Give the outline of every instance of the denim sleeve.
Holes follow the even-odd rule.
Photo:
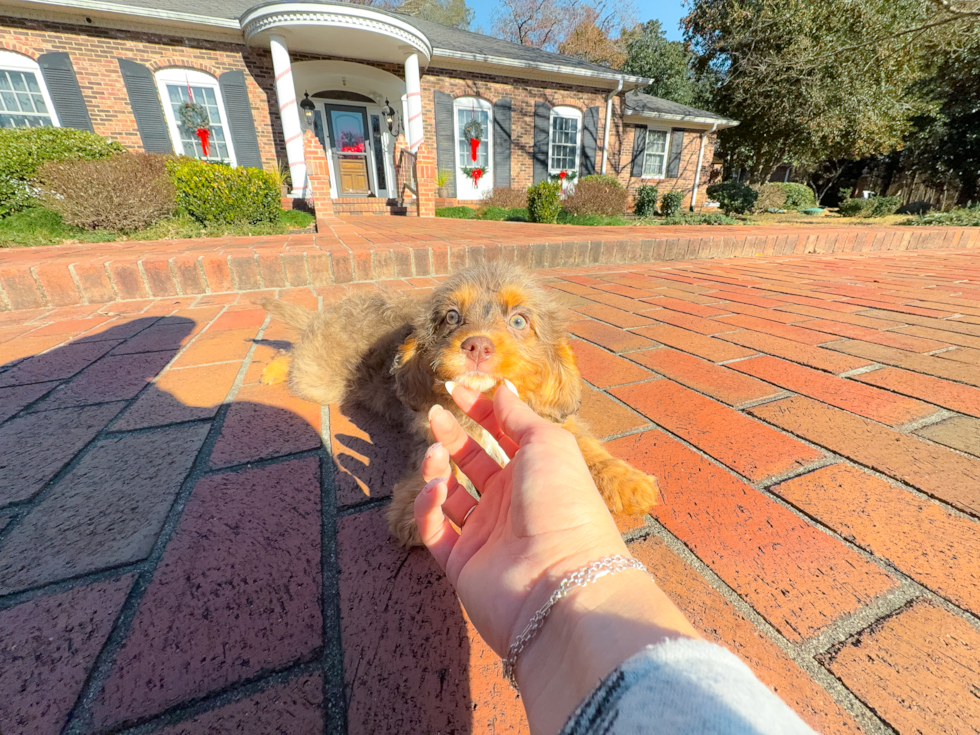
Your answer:
[[[698,735],[815,735],[813,731],[778,697],[762,684],[742,661],[723,647],[704,641],[678,639],[651,646],[636,654],[609,675],[579,706],[562,729],[559,735],[639,735],[643,733]]]

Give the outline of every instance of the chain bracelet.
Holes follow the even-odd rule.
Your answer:
[[[510,646],[507,656],[503,661],[503,672],[514,688],[518,689],[515,671],[518,658],[523,651],[542,627],[552,608],[560,599],[566,596],[574,589],[588,585],[605,576],[630,569],[636,569],[646,572],[646,567],[636,559],[621,555],[616,555],[601,559],[577,570],[563,578],[558,587],[546,602],[532,617],[525,629]]]

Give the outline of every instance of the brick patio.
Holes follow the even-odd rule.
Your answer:
[[[179,254],[165,253],[159,282],[146,261],[136,271],[141,300],[115,301],[127,273],[102,252],[71,271],[79,304],[56,305],[41,285],[41,304],[9,303],[0,324],[0,733],[39,733],[518,733],[526,730],[518,700],[501,677],[499,661],[475,636],[445,580],[424,551],[403,552],[388,540],[382,510],[406,455],[398,437],[369,415],[308,404],[257,382],[262,368],[290,336],[252,302],[269,291],[312,307],[369,284],[293,284],[288,270],[290,243],[271,242],[283,281],[228,279],[226,292],[157,296],[151,283],[180,283]],[[815,728],[824,733],[968,733],[980,727],[980,260],[962,249],[773,256],[779,237],[795,237],[790,252],[864,242],[921,244],[901,230],[821,230],[818,237],[804,228],[780,235],[747,233],[763,257],[597,265],[541,271],[567,302],[580,367],[588,384],[583,412],[613,452],[660,478],[664,501],[651,516],[617,519],[632,549],[705,637],[726,643]],[[638,260],[660,246],[629,245],[594,233],[600,250]],[[117,273],[102,302],[87,297],[85,273]],[[919,230],[942,244],[976,245],[976,231]],[[26,266],[37,290],[46,262],[68,267],[60,248]],[[414,269],[388,286],[426,290],[436,282]],[[6,279],[29,258],[16,250],[0,254]],[[264,275],[262,246],[247,256],[223,251],[217,264],[242,256]],[[686,258],[710,238],[684,234]],[[302,270],[309,279],[313,263],[305,249]]]

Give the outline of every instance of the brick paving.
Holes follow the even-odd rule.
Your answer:
[[[519,733],[527,731],[519,701],[501,677],[499,662],[474,633],[441,573],[421,549],[406,553],[388,540],[383,507],[407,457],[402,437],[360,410],[313,406],[258,381],[263,367],[291,337],[253,304],[270,293],[313,307],[369,284],[281,287],[275,289],[46,306],[0,313],[0,733],[44,733]],[[648,516],[616,519],[631,548],[706,637],[728,645],[815,728],[822,733],[968,733],[980,728],[980,293],[980,263],[966,250],[923,250],[594,265],[540,271],[566,304],[586,389],[582,412],[614,453],[659,477],[664,501]],[[435,278],[389,280],[389,287],[429,289]]]

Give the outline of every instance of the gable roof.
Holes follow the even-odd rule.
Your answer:
[[[656,119],[678,120],[706,124],[717,124],[719,129],[737,126],[738,121],[706,111],[633,90],[625,94],[625,115]]]

